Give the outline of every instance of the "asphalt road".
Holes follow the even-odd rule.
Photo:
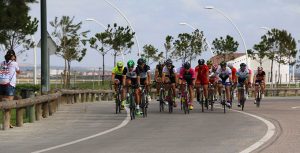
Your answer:
[[[114,106],[112,102],[99,102],[97,103],[90,103],[66,105],[62,106],[57,113],[50,117],[37,122],[33,124],[26,124],[21,128],[16,127],[7,131],[0,131],[0,153],[25,153],[29,152],[78,153],[113,153],[117,152],[128,153],[180,153],[184,152],[191,153],[195,152],[212,153],[231,153],[240,152],[247,148],[261,139],[267,131],[267,127],[265,123],[255,118],[238,112],[230,111],[224,115],[221,109],[217,109],[213,112],[209,111],[202,113],[199,105],[195,104],[195,108],[190,114],[186,115],[177,107],[172,114],[164,112],[160,114],[157,102],[152,102],[149,107],[149,113],[147,118],[139,118],[133,121],[128,121],[127,115],[125,111],[121,114],[114,114]],[[300,141],[300,119],[295,116],[300,115],[300,104],[297,99],[278,99],[263,100],[261,108],[256,108],[251,101],[246,102],[245,112],[257,115],[267,119],[275,125],[276,129],[275,136],[255,152],[299,152]]]

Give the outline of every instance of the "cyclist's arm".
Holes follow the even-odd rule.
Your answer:
[[[122,81],[123,79],[122,83],[124,87],[125,85],[126,79],[126,75],[122,75]]]
[[[115,81],[115,73],[112,73],[111,79],[113,80],[111,81]]]
[[[147,75],[148,83],[151,84],[151,75],[149,70],[147,73]]]
[[[156,67],[155,72],[155,80],[156,82],[159,74],[159,73],[158,69]]]
[[[164,84],[165,80],[165,74],[167,73],[163,72],[162,75],[162,80],[161,80]]]

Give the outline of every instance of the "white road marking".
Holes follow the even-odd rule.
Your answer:
[[[99,133],[94,135],[93,135],[83,138],[76,140],[66,143],[59,145],[44,149],[32,152],[33,153],[40,153],[56,149],[60,148],[74,144],[84,141],[100,136],[114,131],[121,128],[125,126],[129,123],[130,119],[129,109],[126,107],[125,107],[127,114],[126,118],[124,119],[122,123],[115,127]]]
[[[249,153],[253,151],[261,146],[271,139],[272,137],[275,133],[276,128],[275,128],[274,124],[267,120],[263,118],[256,115],[255,115],[241,111],[230,109],[232,111],[244,114],[255,118],[261,121],[266,124],[268,129],[267,130],[266,134],[259,140],[258,141],[247,148],[241,151],[240,153]],[[222,108],[220,107],[216,107],[219,108],[223,109],[223,106]]]
[[[247,148],[241,151],[240,153],[249,153],[253,151],[261,146],[271,139],[272,137],[275,133],[276,128],[275,128],[274,124],[267,120],[263,118],[256,115],[255,115],[248,113],[236,110],[231,110],[233,111],[241,113],[255,118],[265,123],[266,124],[268,129],[267,130],[266,134],[259,140],[258,141]]]
[[[297,106],[293,107],[290,108],[295,109],[300,108],[300,106]]]

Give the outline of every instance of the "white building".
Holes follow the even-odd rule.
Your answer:
[[[294,81],[294,77],[289,77],[292,76],[289,71],[289,65],[287,64],[285,65],[281,64],[280,66],[280,70],[281,80],[280,78],[281,83],[285,83],[292,82]],[[243,63],[247,64],[246,55],[245,53],[234,53],[234,60],[226,61],[229,63],[233,63],[234,67],[238,69],[240,64]],[[272,61],[266,58],[262,60],[262,65],[264,72],[265,70],[267,82],[270,83],[271,81],[271,63]],[[272,77],[273,83],[276,83],[278,80],[279,75],[278,72],[279,68],[278,65],[279,65],[275,60],[273,63],[273,79]],[[254,60],[250,58],[248,58],[250,67],[249,67],[255,75],[257,71],[257,67],[260,66],[258,60]],[[219,57],[221,56],[215,56],[210,59],[214,62],[212,63],[219,63],[223,60]]]

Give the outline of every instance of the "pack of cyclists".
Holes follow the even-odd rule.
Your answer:
[[[241,63],[239,68],[235,68],[232,63],[221,62],[219,65],[208,60],[205,64],[205,59],[199,59],[198,64],[194,70],[189,62],[184,62],[181,67],[175,68],[172,59],[168,59],[165,61],[161,61],[156,65],[154,79],[156,83],[156,96],[159,97],[159,91],[161,87],[161,83],[165,85],[162,87],[171,88],[173,91],[172,101],[174,107],[178,107],[175,101],[176,94],[177,96],[176,88],[179,87],[179,92],[183,91],[186,86],[189,93],[188,109],[193,110],[193,100],[195,96],[194,87],[196,90],[196,101],[200,103],[205,101],[205,106],[208,107],[208,85],[214,87],[215,99],[221,99],[222,88],[225,92],[225,103],[221,103],[228,107],[232,107],[232,97],[231,90],[235,90],[236,87],[245,87],[246,91],[245,96],[247,100],[248,90],[253,85],[257,91],[260,86],[262,92],[261,93],[262,97],[264,97],[265,83],[265,73],[262,67],[257,67],[257,73],[253,75],[252,72],[245,63]],[[112,71],[112,80],[114,83],[114,88],[117,93],[118,85],[122,85],[121,104],[121,109],[124,109],[126,103],[129,104],[126,100],[126,95],[129,87],[134,88],[134,100],[136,104],[136,113],[137,115],[141,114],[140,108],[141,100],[141,86],[145,86],[145,89],[150,92],[151,86],[151,81],[150,66],[146,64],[146,60],[143,58],[139,58],[136,63],[132,60],[129,60],[125,66],[123,62],[118,62]],[[199,93],[201,88],[203,95],[204,101],[200,101]],[[240,107],[240,95],[237,93],[238,101],[238,107]],[[147,95],[148,101],[151,101],[150,95]],[[256,97],[256,91],[253,96]],[[165,102],[166,106],[169,103]],[[253,78],[253,84],[252,81],[252,76]]]

